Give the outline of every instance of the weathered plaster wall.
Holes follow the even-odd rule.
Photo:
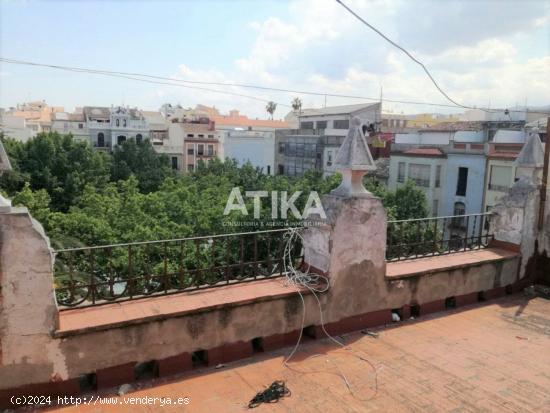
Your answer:
[[[1,274],[0,279],[2,296],[0,318],[0,387],[7,385],[33,382],[48,381],[54,376],[62,378],[68,377],[64,357],[60,351],[60,341],[51,339],[51,334],[57,323],[57,310],[52,286],[52,257],[48,240],[44,233],[41,225],[33,219],[25,208],[13,208],[11,213],[0,214],[0,258]]]
[[[240,342],[248,342],[257,337],[270,337],[299,330],[302,326],[302,301],[298,295],[281,299],[251,303],[239,306],[100,331],[90,332],[54,339],[51,334],[57,323],[57,314],[53,291],[52,258],[47,239],[38,224],[32,220],[25,210],[16,213],[0,215],[2,274],[2,311],[0,318],[2,361],[0,368],[0,390],[13,388],[31,383],[42,383],[75,377],[125,363],[158,360],[202,349],[209,350]],[[479,265],[475,267],[391,281],[385,275],[385,253],[386,219],[384,210],[379,199],[366,197],[349,199],[329,196],[322,199],[328,218],[327,226],[306,231],[307,257],[316,252],[315,264],[330,273],[331,289],[320,296],[324,321],[328,324],[366,313],[397,308],[410,304],[424,304],[455,296],[501,287],[513,283],[517,273],[517,260]],[[319,325],[321,321],[317,302],[311,294],[304,297],[306,314],[305,326]]]

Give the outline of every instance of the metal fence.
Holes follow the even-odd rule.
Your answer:
[[[403,220],[388,221],[387,230],[387,239],[386,260],[393,261],[411,259],[428,256],[440,255],[469,250],[485,248],[493,237],[489,224],[491,213],[474,214]]]
[[[84,307],[161,295],[166,295],[188,290],[202,289],[269,278],[284,276],[284,252],[288,239],[289,229],[272,230],[176,239],[55,250],[54,270],[56,298],[62,310],[77,306]],[[298,261],[302,259],[302,246],[298,239],[291,247],[291,256]]]

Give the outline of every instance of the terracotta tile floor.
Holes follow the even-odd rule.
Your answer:
[[[64,408],[59,410],[90,412],[130,411],[135,412],[171,411],[202,412],[242,412],[250,398],[264,386],[279,378],[285,380],[293,395],[274,404],[259,406],[257,412],[550,412],[550,301],[540,298],[528,299],[521,295],[503,297],[484,306],[478,305],[455,311],[436,314],[378,330],[378,338],[355,333],[343,337],[351,350],[338,349],[327,340],[310,341],[303,344],[287,369],[281,364],[290,349],[265,354],[218,369],[210,368],[173,379],[146,383],[125,397],[190,397],[189,406],[118,406],[114,407],[86,406]],[[353,390],[352,395],[338,372],[344,373]],[[376,369],[376,374],[368,363],[357,358],[354,353],[367,358]],[[314,354],[323,355],[307,359]]]

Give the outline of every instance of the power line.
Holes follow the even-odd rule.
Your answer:
[[[476,109],[475,107],[467,106],[459,103],[450,97],[439,85],[424,64],[413,56],[410,52],[389,38],[383,33],[365,20],[340,0],[335,0],[339,4],[360,21],[383,38],[392,45],[400,50],[421,67],[440,93],[449,101],[455,105],[467,109]],[[476,108],[482,110],[486,112],[491,112],[491,110],[482,108]]]
[[[305,95],[322,96],[363,100],[367,100],[375,102],[382,102],[404,104],[454,108],[480,109],[489,112],[499,112],[496,110],[491,110],[454,104],[449,104],[429,102],[401,100],[376,97],[369,97],[354,95],[349,95],[310,91],[281,88],[239,83],[216,82],[206,81],[197,81],[167,77],[138,73],[113,71],[75,67],[50,64],[5,58],[0,57],[0,61],[5,63],[49,68],[54,69],[82,73],[96,74],[105,76],[116,77],[148,83],[155,84],[174,86],[242,97],[264,102],[269,102],[269,100],[253,96],[223,90],[200,87],[196,86],[182,85],[181,83],[189,84],[214,85],[228,87],[238,87]],[[290,108],[292,106],[275,101],[278,105]],[[531,111],[531,113],[550,114],[546,112]],[[525,111],[519,110],[509,110],[509,112],[516,112],[520,113]],[[178,83],[169,83],[163,81],[176,82]],[[316,109],[308,109],[313,111]]]
[[[86,73],[138,81],[146,83],[181,87],[191,89],[207,91],[215,93],[223,94],[247,98],[264,102],[270,102],[270,100],[248,95],[223,90],[213,89],[196,86],[191,86],[174,83],[156,81],[140,78],[134,76],[151,77],[155,76],[143,75],[137,74],[133,75],[129,73],[108,71],[73,67],[43,64],[32,62],[19,61],[11,59],[0,58],[0,62],[33,66],[45,67],[79,73]],[[292,107],[286,104],[275,102],[279,105],[288,107]],[[166,79],[175,81],[175,79],[166,78]]]

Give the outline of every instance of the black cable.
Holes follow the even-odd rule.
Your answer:
[[[496,111],[492,110],[483,108],[478,108],[471,106],[464,105],[459,103],[450,97],[439,85],[424,64],[416,58],[408,51],[403,47],[398,44],[389,38],[383,33],[365,20],[340,0],[334,0],[338,3],[343,7],[350,13],[365,25],[383,38],[392,45],[400,50],[421,67],[440,93],[449,101],[455,105],[462,108],[469,109],[478,109],[489,113]],[[522,111],[516,111],[519,112],[524,112]]]
[[[322,96],[353,99],[368,100],[376,102],[383,102],[404,104],[432,106],[454,108],[464,108],[465,106],[440,103],[413,101],[390,99],[384,99],[354,95],[348,95],[289,89],[248,84],[217,82],[195,81],[166,77],[137,73],[112,71],[82,68],[41,63],[5,58],[0,57],[0,62],[23,65],[44,67],[75,72],[97,74],[107,76],[117,77],[149,83],[183,87],[193,89],[209,91],[216,93],[232,95],[251,99],[264,102],[269,102],[269,100],[247,95],[215,89],[204,88],[164,82],[149,81],[141,78],[164,80],[175,82],[194,84],[215,85],[229,87],[237,87],[248,88],[306,95]],[[279,105],[286,107],[292,107],[284,103],[275,102]],[[550,112],[545,112],[531,111],[531,113],[550,114]],[[488,112],[498,112],[497,110],[479,109]],[[509,112],[516,112],[521,113],[526,111],[518,110],[509,110]],[[315,111],[315,109],[308,109],[308,111]],[[466,107],[467,108],[477,109],[474,107]]]

